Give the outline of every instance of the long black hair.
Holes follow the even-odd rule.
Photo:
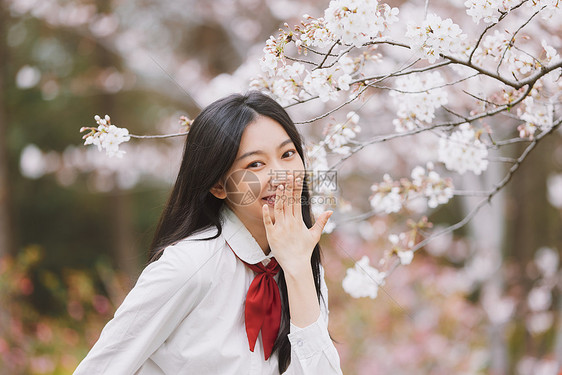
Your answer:
[[[301,158],[305,164],[301,136],[286,111],[273,99],[257,91],[250,91],[246,95],[234,94],[214,102],[208,106],[196,117],[191,125],[184,149],[181,166],[173,189],[160,218],[149,253],[149,263],[157,260],[166,247],[208,227],[216,227],[218,231],[216,235],[201,240],[216,239],[222,232],[219,212],[225,201],[210,194],[210,189],[222,179],[233,164],[238,151],[244,129],[259,116],[266,116],[278,122],[288,134]],[[288,336],[290,329],[290,320],[287,290],[284,274],[281,269],[278,280],[282,305],[282,315],[279,334],[274,344],[273,352],[278,352],[280,374],[285,372],[291,361],[291,348]],[[309,229],[312,225],[309,188],[305,177],[301,199],[303,220]],[[317,295],[320,302],[320,246],[316,244],[311,259],[311,263]]]

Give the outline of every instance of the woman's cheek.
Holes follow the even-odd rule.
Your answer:
[[[296,177],[300,175],[302,177],[305,171],[304,170],[304,164],[303,164],[301,159],[299,158],[295,158],[291,163],[291,171],[295,176]]]

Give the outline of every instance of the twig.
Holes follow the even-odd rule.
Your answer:
[[[552,133],[559,127],[562,122],[561,118],[552,128],[536,137],[526,148],[501,181],[495,185],[493,189],[487,192],[484,199],[480,201],[474,209],[464,218],[460,221],[429,237],[420,242],[410,250],[415,252],[440,235],[448,233],[460,228],[470,221],[483,206],[491,201],[491,200],[512,178],[514,174],[519,168],[522,162],[526,159],[528,155],[544,137]]]
[[[485,34],[486,34],[488,30],[495,26],[507,16],[508,12],[503,12],[500,16],[497,22],[495,22],[486,27],[479,37],[474,47],[469,56],[468,63],[470,64],[472,63],[472,59]],[[522,2],[515,6],[510,9],[510,11],[512,11],[518,8],[528,1],[529,0],[523,0]]]
[[[504,111],[520,102],[530,93],[532,86],[529,86],[522,96],[508,105],[503,105],[494,110],[482,113],[468,118],[464,118],[463,121],[459,121],[437,124],[427,127],[415,129],[411,131],[402,133],[395,133],[376,137],[368,141],[362,143],[356,148],[351,151],[351,153],[343,157],[329,169],[334,169],[336,168],[353,155],[367,146],[371,144],[383,142],[396,138],[414,135],[426,131],[442,127],[454,127],[466,122],[470,123],[484,117],[489,117]]]
[[[132,138],[141,139],[158,139],[169,138],[188,135],[188,132],[184,132],[180,133],[171,134],[159,135],[136,135],[132,134],[128,135]]]
[[[444,84],[437,86],[432,87],[421,90],[415,91],[406,91],[397,89],[392,87],[384,86],[380,86],[372,84],[369,84],[373,87],[386,90],[389,90],[405,94],[418,94],[423,93],[440,88],[443,88],[448,86],[452,86],[469,79],[477,76],[481,74],[479,73],[475,73],[475,74],[470,76],[459,79],[459,80]]]
[[[302,46],[302,48],[308,51],[310,51],[318,55],[325,56],[323,55],[327,55],[325,53],[317,51],[310,47],[306,46]],[[327,54],[332,57],[336,57],[338,55],[332,54]]]
[[[307,60],[301,59],[296,58],[285,55],[284,57],[289,60],[295,62],[303,63],[312,65],[316,65],[316,63],[312,62]]]
[[[360,91],[360,92],[353,97],[349,99],[335,108],[323,114],[312,119],[298,122],[295,122],[296,126],[298,124],[305,124],[312,123],[326,117],[352,102],[359,98],[363,92],[367,90],[370,86],[364,86]]]
[[[328,58],[334,48],[339,44],[339,40],[336,40],[332,45],[328,51],[325,55],[323,59],[313,70],[315,70],[321,68]]]
[[[546,6],[543,6],[542,8],[537,11],[525,22],[514,32],[509,42],[507,47],[504,50],[501,57],[497,67],[496,69],[496,73],[499,74],[499,70],[504,58],[506,53],[508,49],[514,46],[515,42],[515,38],[516,36],[522,28],[526,26],[539,12],[543,10]]]
[[[424,72],[442,67],[448,65],[452,63],[451,61],[445,61],[440,63],[432,65],[422,68],[414,69],[406,71],[400,71],[383,75],[377,76],[373,76],[356,80],[351,82],[350,84],[358,83],[362,83],[362,82],[375,80],[379,81],[391,77],[395,77],[417,73]],[[412,66],[420,60],[417,60],[413,63],[409,65]]]

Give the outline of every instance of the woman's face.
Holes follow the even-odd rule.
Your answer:
[[[262,206],[268,202],[270,215],[274,220],[274,196],[276,188],[286,177],[287,172],[304,179],[304,164],[292,141],[284,129],[277,121],[265,116],[260,116],[246,127],[241,138],[240,146],[235,160],[222,182],[224,190],[222,197],[213,192],[217,197],[226,199],[226,203],[247,226],[256,228],[263,225]],[[266,200],[273,195],[272,199]]]

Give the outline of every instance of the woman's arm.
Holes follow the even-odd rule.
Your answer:
[[[134,374],[146,360],[167,338],[187,314],[198,304],[205,294],[206,288],[200,271],[203,265],[195,260],[191,260],[188,255],[193,249],[180,245],[167,247],[160,259],[148,265],[141,274],[136,284],[126,297],[116,312],[112,320],[107,323],[96,343],[75,371],[73,375],[124,374]],[[206,246],[198,242],[191,242],[196,246]]]
[[[325,303],[321,307],[318,301],[311,264],[312,253],[332,212],[322,213],[312,228],[308,228],[303,220],[300,200],[302,189],[302,182],[288,174],[288,182],[285,187],[279,184],[276,194],[276,200],[274,209],[275,223],[271,219],[268,206],[264,205],[262,209],[264,223],[266,230],[268,242],[272,252],[283,270],[287,286],[288,300],[291,319],[291,328],[289,336],[292,353],[291,364],[287,370],[287,374],[341,374],[338,354],[329,336],[327,328],[328,315],[327,302],[327,291],[321,266],[321,291]]]
[[[328,333],[328,291],[324,279],[324,270],[320,266],[321,276],[321,292],[322,298],[319,306],[320,312],[319,317],[315,321],[303,328],[295,325],[291,316],[291,325],[289,337],[291,344],[291,363],[285,374],[289,375],[312,374],[341,375],[340,359],[337,351]],[[318,307],[318,300],[315,293],[315,299]]]
[[[317,321],[320,315],[320,307],[318,301],[314,280],[312,269],[310,263],[301,269],[297,270],[284,271],[287,289],[291,322],[298,327],[305,327]]]

